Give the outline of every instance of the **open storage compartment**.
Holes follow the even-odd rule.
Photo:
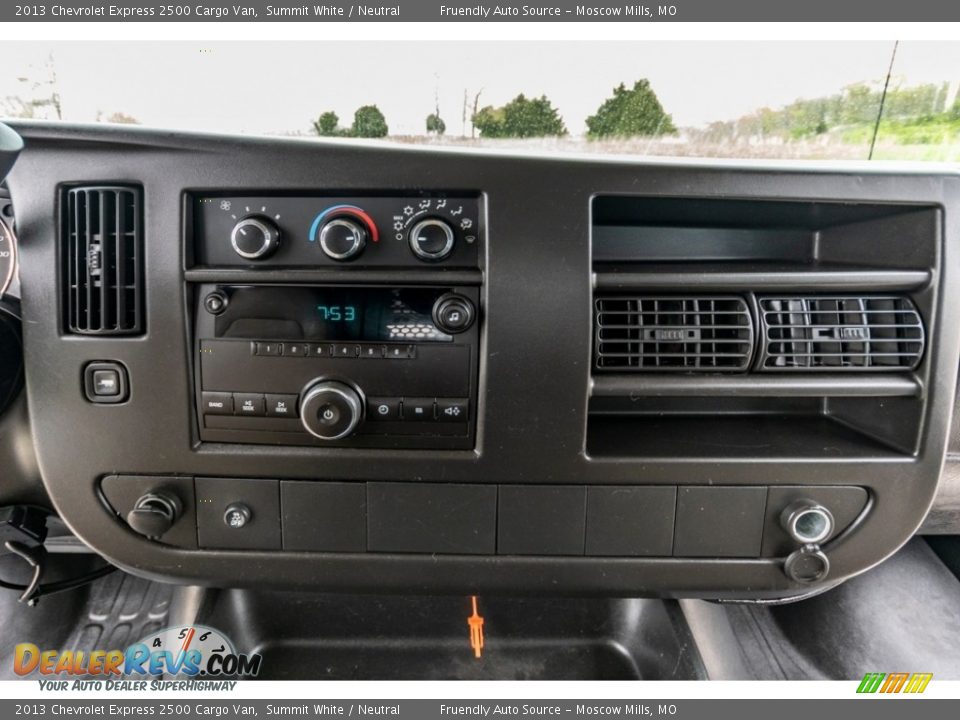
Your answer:
[[[926,351],[933,338],[933,285],[938,272],[941,210],[931,205],[699,198],[599,196],[593,202],[594,336],[593,377],[586,445],[590,457],[710,460],[783,459],[858,459],[910,457],[920,448],[927,371]]]

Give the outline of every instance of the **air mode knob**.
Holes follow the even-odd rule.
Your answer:
[[[409,242],[411,250],[419,259],[428,262],[438,262],[449,256],[454,248],[455,240],[455,233],[450,224],[444,220],[437,218],[427,218],[415,224],[409,234]]]
[[[347,437],[356,430],[363,418],[364,400],[359,390],[343,382],[328,380],[319,380],[308,386],[303,392],[300,408],[301,421],[305,429],[314,436],[322,440],[332,441]]]
[[[230,240],[234,250],[239,256],[249,260],[259,260],[267,257],[279,247],[280,241],[280,229],[270,220],[260,216],[248,216],[237,222],[232,231]]]

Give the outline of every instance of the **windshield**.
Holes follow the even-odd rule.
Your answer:
[[[960,43],[910,42],[663,42],[314,42],[124,43],[11,42],[5,39],[0,49],[0,117],[77,122],[132,123],[164,128],[248,134],[379,139],[398,143],[663,156],[957,161],[960,157]]]

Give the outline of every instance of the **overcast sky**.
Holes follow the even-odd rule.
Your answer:
[[[94,121],[98,113],[126,112],[146,125],[231,132],[277,133],[309,131],[311,120],[324,110],[333,109],[347,125],[359,104],[378,104],[394,134],[423,134],[425,116],[433,110],[436,91],[449,133],[460,133],[464,88],[472,94],[482,89],[481,104],[502,104],[522,92],[530,96],[547,95],[559,109],[571,133],[583,133],[585,120],[618,83],[648,77],[668,112],[679,126],[698,126],[714,120],[732,119],[763,106],[778,107],[800,98],[831,94],[851,83],[884,79],[893,43],[863,42],[402,42],[222,42],[206,44],[173,42],[137,43],[110,42],[86,43],[15,42],[5,38],[0,45],[0,98],[23,93],[22,75],[40,76],[46,56],[53,54],[66,121]],[[900,45],[893,74],[909,84],[933,81],[960,81],[960,43],[908,42]]]

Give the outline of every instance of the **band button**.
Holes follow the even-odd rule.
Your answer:
[[[233,414],[233,397],[231,393],[227,392],[206,392],[202,392],[201,401],[203,414],[208,415],[229,415]]]

